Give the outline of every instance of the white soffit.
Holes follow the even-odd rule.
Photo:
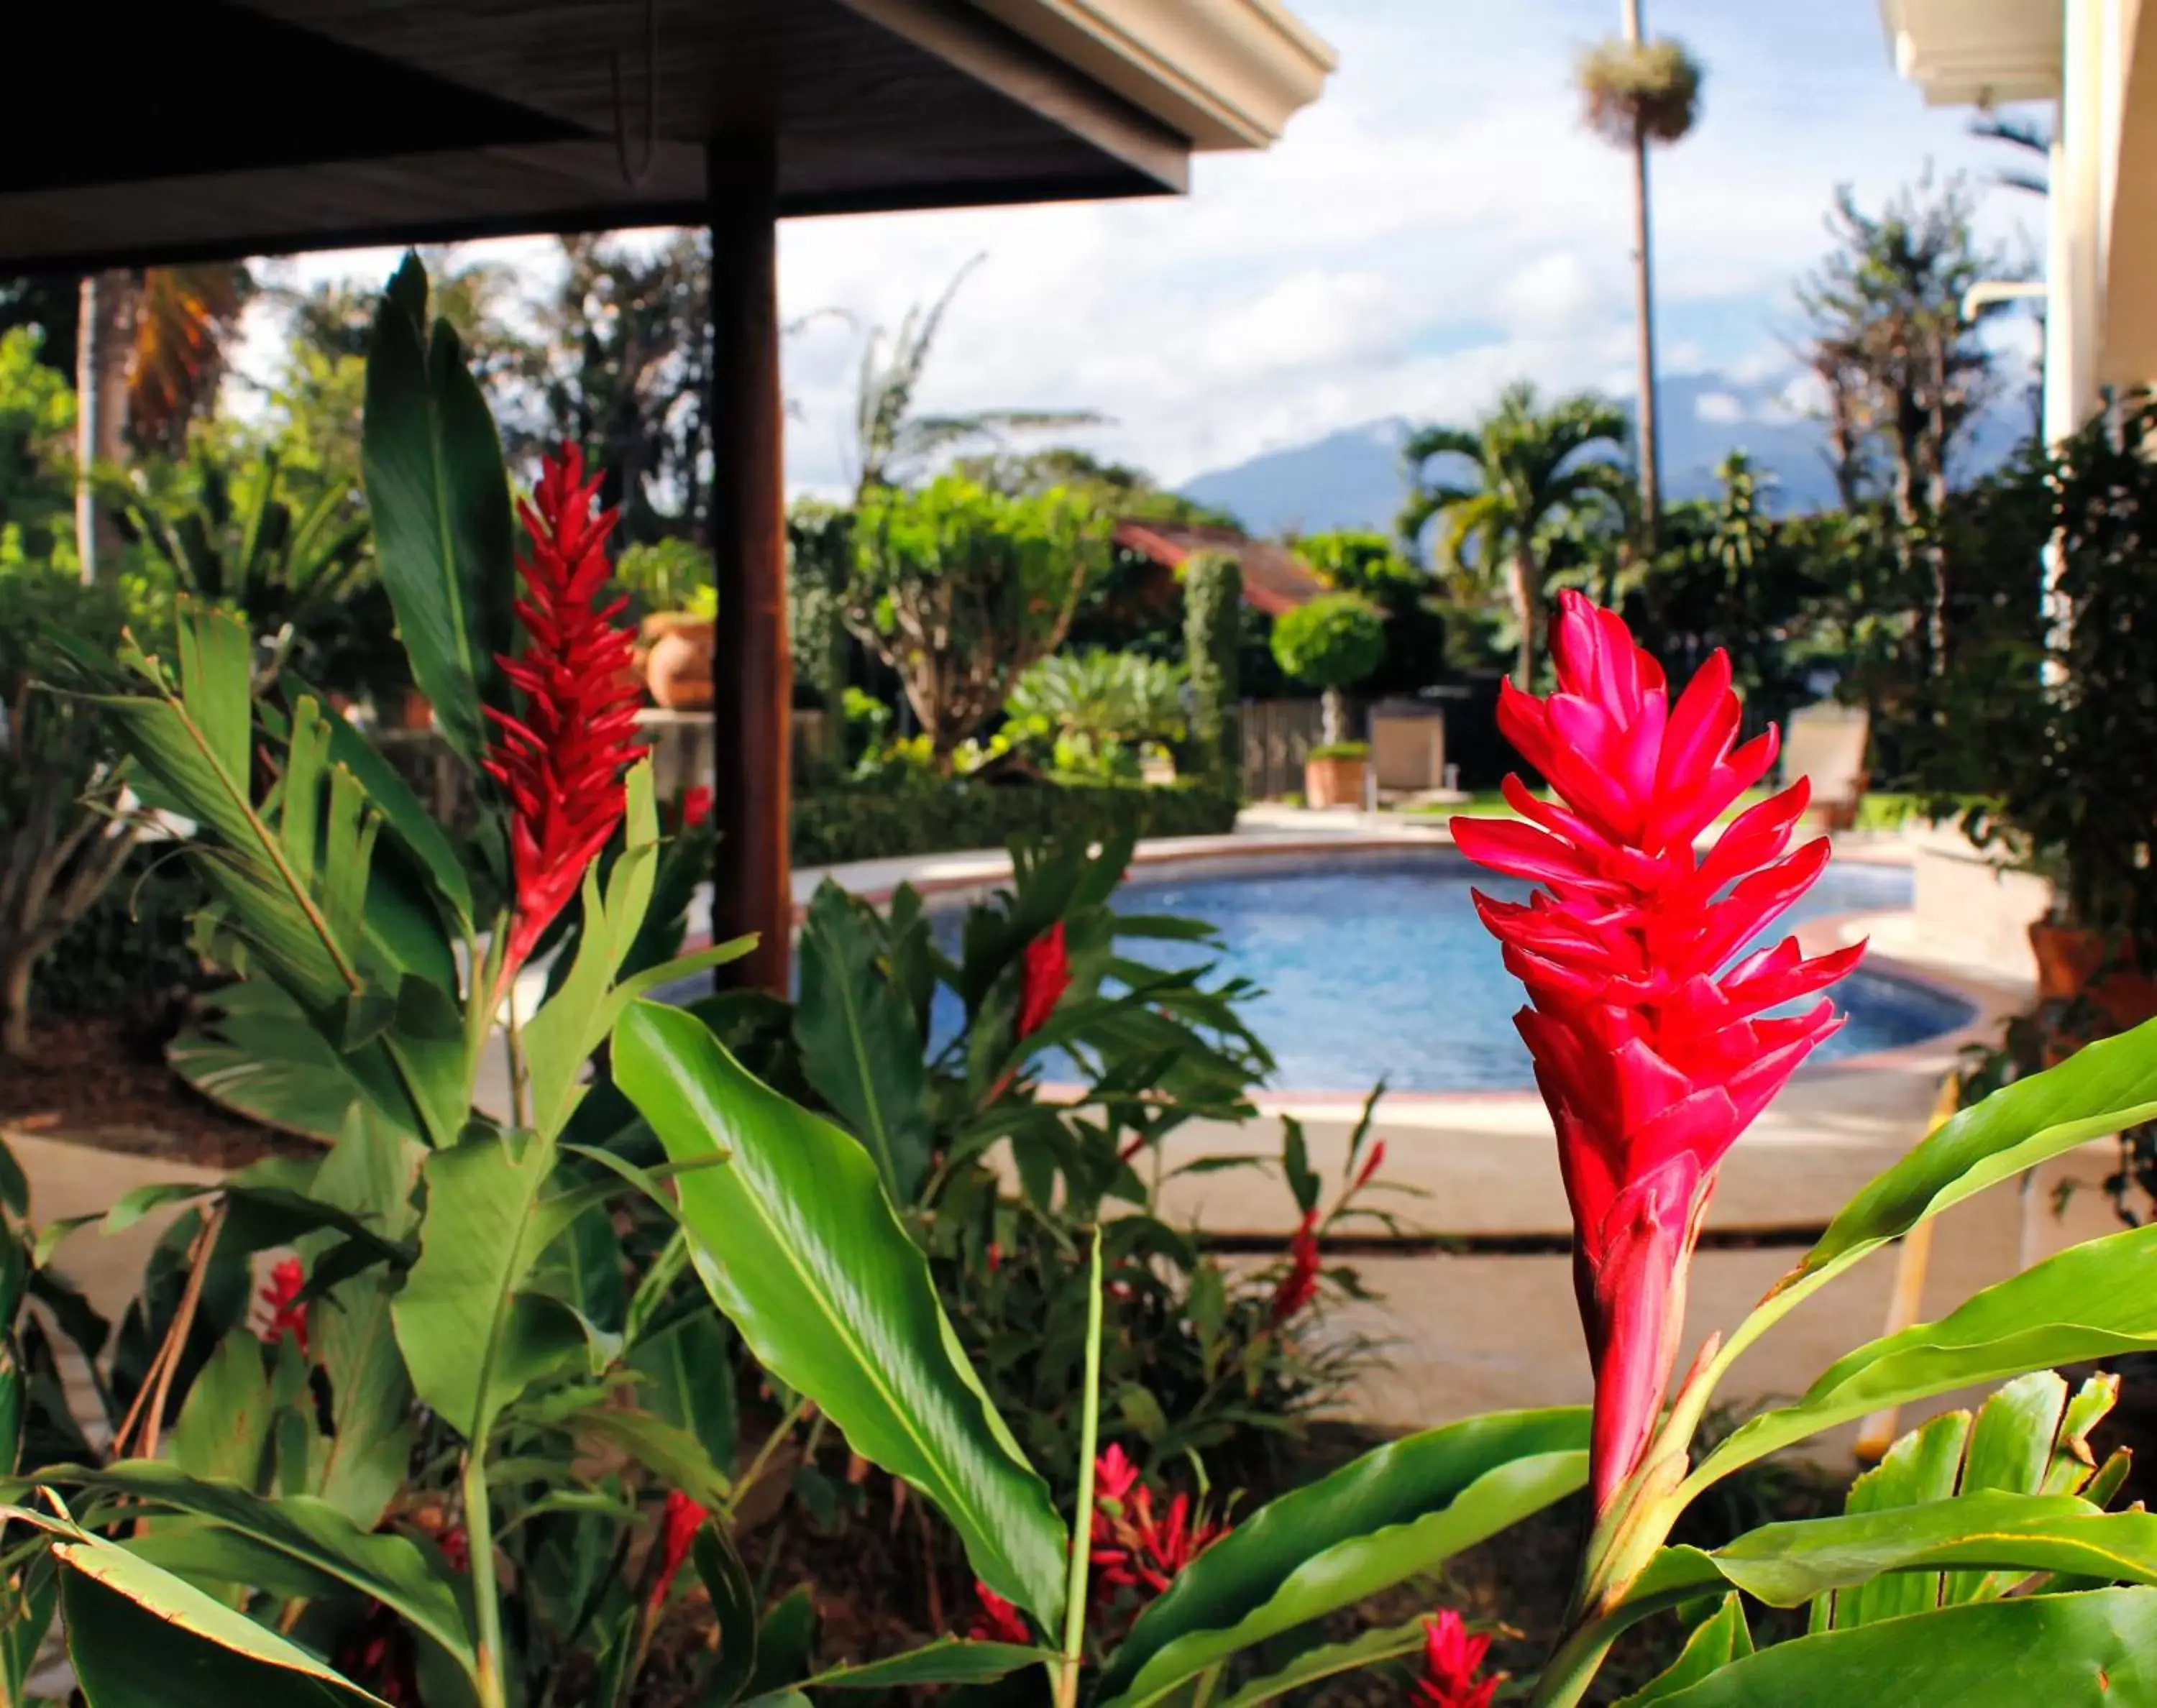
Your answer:
[[[1275,0],[971,0],[976,8],[1048,49],[1202,149],[1264,148],[1277,139],[1293,113],[1316,99],[1336,60],[1331,48]]]
[[[1883,24],[1897,72],[1918,85],[1931,105],[1981,105],[2057,98],[2061,90],[2063,30],[2063,0],[1880,0]]]

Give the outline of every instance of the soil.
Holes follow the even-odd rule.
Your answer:
[[[164,1029],[103,1016],[45,1020],[34,1025],[28,1059],[0,1061],[0,1124],[26,1133],[136,1155],[171,1159],[219,1169],[233,1169],[271,1155],[319,1156],[321,1146],[237,1116],[201,1096],[171,1070],[163,1057]]]

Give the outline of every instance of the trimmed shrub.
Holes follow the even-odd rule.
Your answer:
[[[792,803],[791,834],[794,862],[801,866],[829,865],[858,860],[1006,846],[1014,837],[1054,837],[1082,832],[1094,841],[1127,833],[1141,838],[1223,834],[1233,829],[1238,803],[1235,790],[1212,781],[1151,785],[1109,782],[990,785],[926,777],[896,787],[883,785],[804,791]]]
[[[1195,555],[1185,567],[1186,644],[1190,707],[1188,750],[1201,772],[1223,779],[1233,788],[1241,778],[1239,653],[1242,637],[1242,573],[1238,561],[1225,553],[1206,553]]]

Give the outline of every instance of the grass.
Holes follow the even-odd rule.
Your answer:
[[[1455,815],[1502,817],[1518,817],[1497,790],[1476,791],[1467,803],[1456,805],[1424,805],[1403,809],[1403,815],[1444,819]],[[1771,791],[1758,789],[1748,790],[1722,814],[1717,822],[1727,822],[1768,795]]]

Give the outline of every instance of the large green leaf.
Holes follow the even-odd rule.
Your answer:
[[[167,1048],[167,1062],[197,1090],[229,1109],[290,1133],[333,1145],[364,1091],[340,1055],[281,986],[268,980],[248,980],[217,990],[213,1016],[178,1036]]]
[[[538,1214],[541,1193],[553,1168],[554,1148],[535,1134],[475,1138],[431,1156],[425,1165],[426,1206],[420,1233],[420,1253],[392,1309],[396,1336],[418,1397],[469,1443],[483,1442],[497,1415],[535,1380],[560,1366],[584,1345],[581,1325],[565,1305],[523,1289],[547,1241]]]
[[[1422,1572],[1583,1487],[1586,1480],[1588,1414],[1584,1407],[1482,1415],[1385,1445],[1316,1483],[1270,1502],[1193,1562],[1142,1615],[1104,1671],[1096,1699],[1104,1705],[1153,1704],[1238,1651],[1295,1628]]]
[[[1948,1608],[1851,1629],[1820,1633],[1773,1645],[1724,1667],[1698,1683],[1655,1700],[1659,1708],[1821,1708],[1821,1705],[1920,1708],[2123,1708],[2157,1701],[2157,1592],[2132,1588],[2015,1598]]]
[[[869,1155],[855,1140],[770,1091],[743,1069],[693,1015],[640,1001],[626,1011],[614,1036],[613,1073],[677,1163],[693,1164],[728,1154],[725,1165],[694,1168],[678,1178],[682,1219],[698,1243],[694,1258],[708,1289],[767,1370],[820,1406],[857,1451],[923,1491],[958,1530],[979,1577],[1051,1626],[1060,1612],[1067,1534],[1042,1480],[1027,1464],[958,1346],[921,1254],[900,1222]]]
[[[404,1535],[364,1532],[327,1504],[302,1494],[270,1500],[234,1486],[190,1478],[163,1461],[125,1460],[99,1469],[60,1467],[49,1474],[52,1480],[104,1496],[120,1496],[203,1520],[237,1543],[229,1556],[238,1571],[263,1573],[222,1578],[298,1594],[317,1593],[323,1583],[337,1585],[388,1606],[471,1674],[476,1663],[469,1632],[468,1584]],[[146,1545],[157,1538],[160,1527],[152,1525]],[[193,1551],[198,1559],[208,1551],[198,1546]]]
[[[1428,1621],[1418,1620],[1407,1624],[1365,1632],[1354,1639],[1306,1649],[1282,1669],[1243,1685],[1221,1704],[1221,1708],[1257,1708],[1284,1695],[1338,1676],[1415,1653],[1425,1645]]]
[[[62,1595],[70,1662],[88,1708],[388,1708],[378,1698],[346,1680],[296,1644],[121,1547],[86,1538],[56,1544],[53,1551],[63,1564]]]
[[[229,1482],[253,1490],[259,1484],[267,1452],[275,1401],[260,1342],[244,1325],[229,1332],[190,1385],[172,1435],[172,1462],[191,1476]]]
[[[1001,1678],[1032,1665],[1058,1665],[1062,1659],[1056,1650],[992,1641],[974,1641],[947,1637],[921,1648],[878,1660],[833,1668],[801,1681],[805,1689],[888,1690],[913,1686],[978,1683]]]
[[[1733,1432],[1692,1472],[1676,1497],[1681,1505],[1722,1475],[1813,1435],[1878,1409],[2036,1370],[2157,1349],[2157,1224],[2079,1244],[1977,1294],[1938,1324],[1921,1324],[1857,1348],[1831,1366],[1795,1403],[1758,1414]]]
[[[826,879],[811,902],[800,944],[801,988],[794,1021],[806,1074],[819,1094],[871,1152],[896,1201],[910,1204],[928,1168],[933,1141],[923,1044],[909,1001],[878,965],[878,937],[857,911],[858,904],[834,881]]]
[[[1727,1595],[1715,1613],[1692,1629],[1677,1659],[1650,1684],[1623,1700],[1619,1708],[1650,1708],[1650,1705],[1665,1703],[1685,1688],[1698,1682],[1754,1650],[1740,1596]]]
[[[512,650],[514,572],[509,487],[498,436],[481,393],[445,320],[427,326],[427,282],[417,257],[408,255],[386,291],[377,316],[368,357],[363,436],[363,476],[381,578],[391,600],[415,679],[450,743],[475,765],[485,757],[490,738],[481,706],[502,703],[497,657]]]

